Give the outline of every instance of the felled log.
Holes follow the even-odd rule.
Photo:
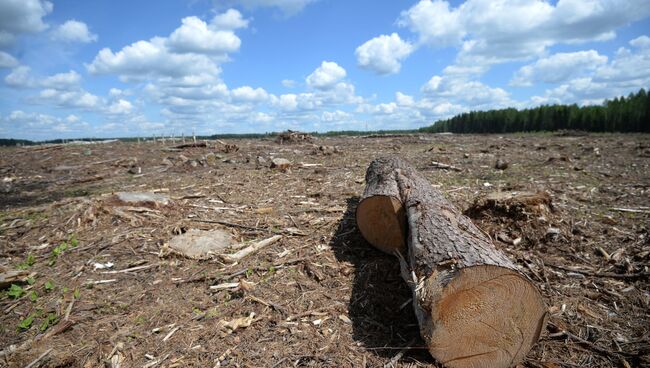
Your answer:
[[[195,148],[207,147],[207,143],[204,141],[202,142],[194,142],[192,143],[182,144],[172,147],[172,148],[176,149]]]
[[[447,367],[510,367],[519,363],[537,341],[545,325],[547,312],[542,298],[537,289],[504,254],[497,250],[487,236],[479,229],[411,166],[405,161],[394,157],[378,158],[370,164],[366,176],[367,185],[356,213],[358,227],[362,234],[371,244],[385,252],[398,255],[402,276],[413,292],[413,305],[419,323],[421,335],[433,357]]]

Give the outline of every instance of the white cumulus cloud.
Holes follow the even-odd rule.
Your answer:
[[[251,10],[263,7],[270,7],[279,9],[285,16],[291,16],[300,12],[308,5],[319,0],[215,0],[215,5],[227,6],[238,5]]]
[[[485,109],[500,108],[512,106],[514,102],[509,98],[510,94],[502,88],[491,87],[481,82],[456,75],[447,75],[443,74],[442,76],[435,75],[426,83],[422,86],[421,90],[427,97],[463,106],[469,109]]]
[[[73,42],[88,43],[92,42],[97,41],[98,37],[97,35],[90,32],[87,25],[83,22],[75,20],[68,20],[63,24],[57,27],[52,33],[52,38],[59,41],[68,42]]]
[[[427,1],[421,1],[409,9],[402,12],[398,23],[400,26],[407,27],[413,32],[418,34],[420,38],[420,42],[438,46],[442,46],[458,44],[466,33],[465,29],[460,18],[461,14],[457,11],[450,9],[450,4],[446,1],[441,1],[437,0],[433,1],[425,0]]]
[[[214,30],[209,28],[207,23],[195,16],[191,16],[182,19],[182,26],[175,30],[170,36],[167,42],[168,46],[173,52],[180,53],[193,53],[219,55],[224,55],[239,50],[242,41],[230,30]]]
[[[60,73],[44,78],[40,84],[41,86],[50,88],[59,89],[69,89],[79,85],[81,80],[81,76],[75,71],[71,70],[71,71],[64,73]]]
[[[0,68],[11,68],[15,67],[19,65],[18,61],[11,55],[5,52],[1,51],[0,52]]]
[[[237,102],[262,102],[268,99],[269,95],[264,89],[260,88],[253,88],[249,86],[241,86],[243,87],[236,88],[231,91],[231,95],[233,100]]]
[[[116,51],[106,48],[101,49],[92,62],[86,66],[91,74],[115,74],[123,81],[144,81],[148,80],[171,87],[183,87],[183,93],[193,93],[186,90],[193,87],[198,89],[210,85],[218,86],[221,69],[219,65],[228,59],[229,54],[239,50],[241,41],[233,30],[247,26],[248,21],[243,19],[238,11],[230,9],[223,13],[217,14],[209,24],[195,16],[182,18],[182,24],[167,37],[154,37],[149,40],[139,40]]]
[[[307,85],[313,88],[324,90],[333,88],[339,81],[346,77],[346,70],[337,64],[338,63],[327,61],[323,61],[319,67],[306,78]]]
[[[401,66],[401,62],[413,52],[414,48],[410,43],[402,40],[398,34],[393,33],[389,36],[385,34],[374,38],[366,42],[357,48],[355,53],[359,66],[372,70],[379,74],[393,74],[399,72]]]
[[[65,91],[50,88],[46,88],[40,92],[36,100],[41,103],[54,105],[58,107],[75,108],[79,108],[91,110],[99,108],[102,101],[99,97],[83,90]]]
[[[212,28],[224,30],[233,30],[248,27],[249,21],[243,18],[241,13],[235,9],[229,9],[223,13],[215,15],[211,22]]]
[[[644,35],[630,41],[629,43],[630,45],[641,49],[650,48],[650,37]]]
[[[398,91],[395,96],[395,100],[398,106],[412,106],[416,103],[413,97],[409,95],[404,94]]]
[[[531,97],[531,102],[535,104],[550,103],[563,103],[596,104],[600,103],[605,99],[626,95],[630,93],[635,93],[641,88],[648,88],[650,84],[650,37],[642,36],[628,42],[633,48],[620,48],[609,62],[599,66],[594,70],[585,75],[576,77],[560,84],[556,87],[546,90],[543,95]]]
[[[337,110],[333,111],[324,111],[321,115],[321,121],[330,123],[333,122],[338,122],[345,121],[350,119],[354,116],[353,115],[347,112],[340,110]]]
[[[221,69],[209,58],[204,55],[196,54],[178,54],[170,52],[166,46],[166,39],[157,37],[147,41],[138,41],[118,51],[114,52],[107,48],[102,49],[96,56],[91,64],[87,66],[89,72],[93,74],[118,74],[122,80],[142,80],[147,78],[164,77],[178,78],[205,74],[217,76]]]
[[[13,110],[6,116],[0,116],[0,132],[6,127],[11,129],[14,133],[11,135],[18,138],[37,139],[50,139],[54,136],[59,137],[61,133],[70,133],[83,134],[88,131],[90,125],[79,117],[73,114],[69,115],[64,118],[42,113],[28,112],[21,110]]]
[[[560,83],[594,70],[607,63],[608,58],[594,50],[588,50],[569,53],[559,53],[537,60],[535,63],[527,65],[519,69],[509,83],[514,86],[532,86],[535,82],[554,83]]]
[[[421,43],[436,47],[453,46],[459,48],[458,62],[467,65],[488,65],[515,60],[520,60],[542,55],[553,45],[613,39],[617,28],[641,19],[650,15],[650,3],[646,0],[560,0],[555,3],[538,0],[468,0],[454,8],[445,0],[422,0],[401,14],[398,24],[409,29],[418,35]]]
[[[54,10],[51,2],[39,0],[6,0],[0,2],[0,33],[6,37],[11,38],[20,33],[33,33],[42,31],[48,28],[47,24],[43,22],[42,18]]]
[[[298,106],[297,95],[295,94],[283,94],[277,99],[276,104],[281,110],[288,111],[292,111],[296,110]]]
[[[24,88],[33,87],[35,82],[30,74],[31,68],[27,66],[21,65],[15,68],[6,76],[4,80],[6,84],[12,87],[20,88]]]
[[[31,68],[27,66],[22,65],[13,69],[5,78],[5,83],[10,86],[16,88],[33,88],[42,87],[60,90],[68,90],[77,88],[81,80],[81,76],[75,71],[71,70],[68,72],[56,74],[42,78],[36,78],[31,75]]]
[[[622,84],[630,84],[639,88],[643,87],[647,88],[650,83],[650,38],[646,36],[642,36],[630,41],[630,45],[634,46],[636,50],[631,50],[626,48],[622,48],[617,51],[611,63],[598,69],[595,74],[594,79],[598,81]]]
[[[120,115],[129,114],[133,111],[134,108],[132,104],[128,100],[120,99],[119,99],[108,106],[107,111],[111,114],[116,114]]]

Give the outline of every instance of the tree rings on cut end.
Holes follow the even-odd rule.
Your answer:
[[[378,195],[368,197],[362,200],[357,207],[356,215],[357,225],[364,238],[371,244],[382,251],[392,255],[396,249],[404,253],[406,249],[406,217],[404,208],[400,200],[391,196],[386,196]]]
[[[440,297],[435,299],[431,308],[432,326],[429,349],[433,356],[446,367],[455,368],[484,368],[511,367],[522,361],[530,349],[537,341],[546,323],[547,310],[539,293],[535,286],[515,270],[491,265],[481,265],[460,269],[453,279],[442,289]],[[439,275],[438,280],[445,278]]]

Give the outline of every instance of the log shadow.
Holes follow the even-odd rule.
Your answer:
[[[395,257],[384,253],[371,246],[363,237],[356,226],[355,213],[360,197],[347,198],[347,208],[330,243],[338,261],[351,264],[354,268],[354,279],[348,309],[349,317],[352,321],[353,339],[373,353],[382,357],[394,357],[402,347],[406,346],[410,341],[415,340],[411,347],[423,347],[424,343],[419,335],[419,329],[411,301],[411,291],[400,275],[399,263]],[[426,349],[411,349],[405,352],[403,359],[410,357],[419,361],[433,362]]]

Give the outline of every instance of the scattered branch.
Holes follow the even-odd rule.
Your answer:
[[[220,257],[226,262],[234,263],[253,253],[258,251],[263,248],[276,242],[283,237],[280,235],[275,235],[275,236],[263,240],[245,248],[233,254],[220,255]]]

